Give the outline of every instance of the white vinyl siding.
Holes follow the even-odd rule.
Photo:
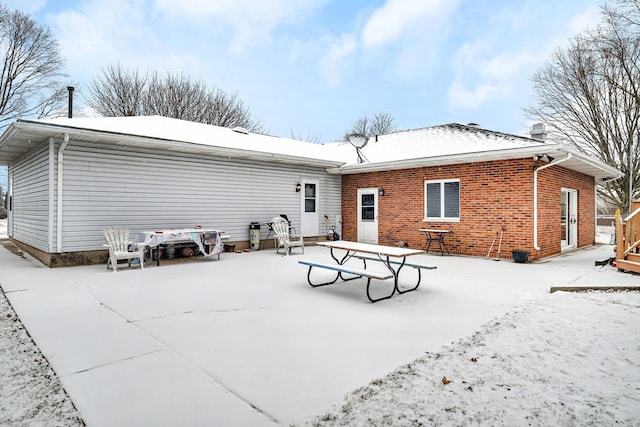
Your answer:
[[[448,180],[435,180],[425,181],[424,186],[425,208],[425,221],[459,221],[460,217],[460,187],[458,179],[450,179]]]
[[[340,175],[327,175],[322,168],[318,168],[232,159],[191,154],[115,147],[84,142],[70,141],[64,153],[63,214],[63,252],[102,248],[103,240],[101,231],[104,226],[125,225],[133,232],[155,228],[192,227],[197,224],[221,229],[231,235],[231,241],[249,240],[248,229],[251,222],[265,222],[278,214],[286,214],[296,228],[300,223],[300,200],[295,188],[302,176],[318,180],[323,196],[320,201],[319,212],[334,215],[340,212]],[[268,227],[262,226],[262,239],[266,238]]]
[[[12,217],[10,235],[15,239],[39,250],[48,251],[49,215],[49,167],[48,144],[44,143],[23,158],[11,165],[10,170],[13,177],[13,191],[11,203]]]

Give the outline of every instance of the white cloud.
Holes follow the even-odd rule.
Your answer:
[[[459,48],[456,54],[453,66],[455,77],[448,90],[449,105],[455,108],[470,109],[475,109],[498,98],[503,98],[512,94],[517,81],[524,75],[528,75],[533,66],[541,60],[540,56],[531,53],[525,49],[498,53],[492,55],[492,43],[486,40],[479,40],[473,43],[468,43]]]
[[[330,86],[337,86],[341,82],[343,71],[343,66],[345,59],[355,51],[357,47],[356,37],[352,34],[344,34],[330,46],[328,52],[322,59],[320,64],[323,71],[326,83]]]
[[[44,7],[46,3],[46,0],[5,0],[1,2],[3,6],[12,11],[15,10],[19,10],[24,13],[28,14],[32,14],[38,11]]]
[[[458,0],[387,0],[384,6],[378,9],[371,15],[362,31],[362,39],[363,47],[368,48],[382,47],[406,36],[412,37],[427,34],[434,32],[434,27],[441,27],[448,19],[450,14],[456,8]]]
[[[453,15],[462,0],[386,0],[384,5],[373,11],[365,21],[360,34],[360,46],[365,60],[377,67],[386,78],[393,80],[417,79],[429,75],[451,32]]]
[[[154,37],[151,30],[146,22],[146,15],[142,4],[134,0],[112,0],[108,2],[94,0],[81,4],[77,9],[64,11],[50,17],[52,23],[63,54],[67,61],[69,68],[84,74],[96,74],[100,67],[110,63],[123,62],[125,66],[128,61],[137,62],[141,59],[136,50],[146,50],[154,47]]]
[[[482,39],[464,45],[458,49],[453,66],[455,77],[449,87],[448,94],[449,105],[454,108],[469,109],[477,109],[496,100],[514,96],[514,90],[524,84],[529,85],[527,80],[532,72],[542,65],[554,47],[566,44],[570,37],[589,28],[595,28],[600,19],[600,10],[595,4],[575,14],[559,32],[545,34],[547,38],[539,39],[537,43],[518,46],[516,32],[513,36],[515,43],[503,43],[503,52],[494,52],[496,45],[512,33],[496,31],[487,33]],[[535,28],[535,21],[529,15],[528,20],[520,20],[515,28],[521,27],[518,32],[528,31],[527,27]],[[512,10],[504,10],[501,21],[514,23],[511,17]],[[531,16],[540,16],[532,12]]]
[[[480,71],[482,76],[487,79],[498,80],[506,80],[522,74],[523,72],[541,59],[541,57],[532,54],[526,50],[515,52],[506,52],[493,57],[489,59],[481,66]]]
[[[595,5],[592,5],[581,11],[572,18],[569,23],[568,28],[571,33],[576,34],[584,31],[589,28],[595,29],[600,21],[601,17],[600,12],[600,8]]]
[[[462,81],[456,80],[449,86],[448,95],[449,105],[455,108],[468,109],[476,109],[496,98],[504,97],[512,89],[507,85],[494,85],[487,83],[478,84],[474,89],[468,89]]]
[[[251,45],[269,40],[274,29],[284,23],[295,23],[329,0],[234,0],[182,0],[178,2],[174,0],[155,0],[155,7],[168,17],[193,19],[196,24],[216,25],[215,21],[220,21],[234,29],[230,50],[236,53],[242,53]]]

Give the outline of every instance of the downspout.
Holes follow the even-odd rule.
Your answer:
[[[58,150],[57,185],[57,253],[62,253],[62,238],[63,212],[63,158],[64,154],[63,153],[69,141],[69,134],[64,132],[64,140]]]
[[[50,136],[49,141],[49,178],[48,201],[49,199],[48,208],[48,251],[52,253],[54,245],[54,229],[55,201],[54,203],[55,195],[55,145],[54,138]]]
[[[534,169],[533,198],[534,209],[533,210],[533,226],[534,242],[533,246],[535,250],[542,250],[538,245],[538,218],[537,197],[538,193],[537,188],[537,177],[538,171],[542,170],[555,165],[559,164],[568,160],[572,157],[572,153],[568,153],[567,157],[557,160],[551,162],[538,168]]]
[[[8,187],[7,192],[5,196],[7,203],[8,212],[7,233],[8,237],[13,237],[13,224],[14,220],[13,213],[14,210],[13,205],[13,172],[8,169]]]

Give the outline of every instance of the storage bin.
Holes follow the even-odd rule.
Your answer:
[[[515,263],[527,263],[528,261],[529,252],[527,251],[517,250],[513,250],[512,252],[512,256]]]

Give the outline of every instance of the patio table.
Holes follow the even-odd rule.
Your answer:
[[[445,237],[448,233],[452,233],[452,230],[434,229],[418,229],[418,231],[425,233],[425,252],[428,252],[432,242],[438,243],[441,255],[442,256],[444,255],[444,251],[446,249],[448,256],[450,253],[445,243]]]
[[[206,257],[217,255],[219,260],[219,255],[224,249],[222,241],[231,238],[221,230],[202,228],[183,228],[181,229],[164,229],[144,231],[139,233],[133,243],[138,247],[142,246],[150,248],[151,256],[155,248],[156,254],[157,267],[160,265],[160,255],[159,251],[161,247],[165,248],[172,244],[191,243],[195,243],[198,247],[199,251]],[[210,250],[205,250],[206,246]]]

